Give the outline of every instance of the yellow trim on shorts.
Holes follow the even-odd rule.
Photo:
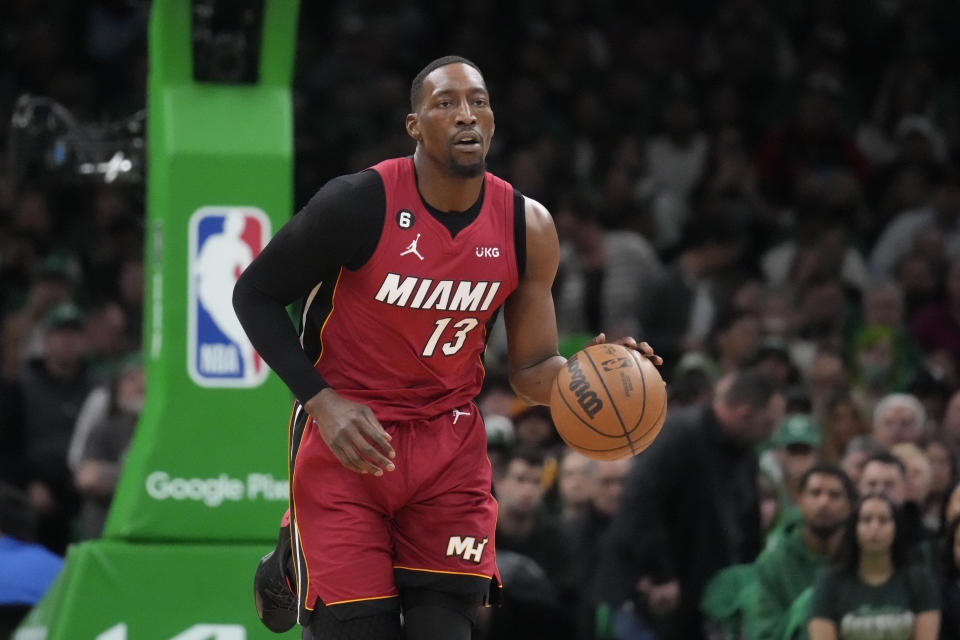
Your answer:
[[[324,603],[325,606],[331,606],[335,605],[352,603],[365,601],[385,599],[399,597],[399,594],[391,594],[393,595],[379,596],[369,597],[346,600],[329,603]]]
[[[493,579],[492,575],[479,574],[468,572],[447,571],[441,570],[436,570],[398,566],[394,565],[393,568],[398,569],[423,572],[435,573],[453,575],[460,575],[484,578],[487,579]]]

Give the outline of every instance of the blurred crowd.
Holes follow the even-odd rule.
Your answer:
[[[635,0],[448,3],[343,0],[301,3],[295,79],[295,201],[302,206],[325,180],[413,150],[403,126],[411,77],[429,60],[451,52],[474,60],[485,73],[498,123],[488,167],[553,212],[561,240],[561,265],[554,291],[563,351],[567,356],[602,329],[610,340],[629,334],[650,342],[663,358],[670,404],[667,426],[652,447],[632,460],[602,464],[569,451],[554,433],[547,409],[522,406],[505,383],[505,338],[494,330],[487,356],[488,382],[479,401],[487,426],[500,511],[497,545],[508,605],[484,619],[479,633],[492,638],[777,638],[806,633],[806,618],[830,618],[825,595],[838,581],[814,585],[815,570],[857,540],[856,519],[885,508],[873,494],[883,493],[909,546],[910,585],[935,585],[914,619],[942,606],[941,637],[960,637],[958,588],[957,518],[960,514],[960,67],[960,4],[949,0]],[[18,174],[6,129],[17,96],[25,93],[53,97],[83,121],[117,120],[145,107],[147,3],[130,0],[9,0],[0,4],[0,481],[5,482],[0,541],[13,538],[61,555],[71,541],[97,536],[144,396],[144,379],[139,357],[143,283],[144,185]],[[757,598],[755,584],[780,600]]]

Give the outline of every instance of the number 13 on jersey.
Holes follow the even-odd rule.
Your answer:
[[[454,323],[451,328],[453,331],[452,340],[442,344],[440,348],[443,354],[447,356],[454,356],[464,345],[469,332],[478,326],[478,320],[474,318],[465,318]],[[453,319],[452,317],[445,317],[436,321],[434,330],[422,352],[422,357],[429,357],[433,356],[439,342]]]

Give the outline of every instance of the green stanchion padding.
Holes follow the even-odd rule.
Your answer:
[[[116,541],[100,540],[72,546],[63,570],[41,604],[34,608],[14,634],[15,640],[245,640],[300,637],[298,627],[283,635],[273,634],[257,620],[253,604],[251,568],[270,547],[263,545],[145,545]]]
[[[147,401],[129,451],[105,529],[105,539],[72,546],[58,581],[14,635],[19,640],[242,640],[276,637],[256,619],[251,585],[257,562],[275,543],[280,517],[288,502],[285,423],[293,397],[252,350],[229,303],[235,279],[292,211],[293,130],[290,91],[298,4],[296,0],[264,0],[259,82],[251,85],[199,84],[193,80],[190,0],[153,0],[149,30],[147,237],[145,266],[144,359],[147,377]]]
[[[293,129],[290,91],[298,4],[295,0],[265,0],[259,83],[248,85],[200,83],[193,80],[190,0],[154,0],[149,27],[148,136],[148,232],[145,265],[144,355],[148,385],[146,406],[138,426],[106,526],[105,537],[131,540],[272,541],[287,500],[285,419],[293,402],[289,391],[252,350],[232,310],[231,297],[235,277],[291,214]]]

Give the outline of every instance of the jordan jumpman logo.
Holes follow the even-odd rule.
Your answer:
[[[453,424],[456,424],[460,416],[470,416],[472,413],[465,411],[461,411],[457,409],[453,409]]]
[[[412,241],[405,251],[404,251],[399,255],[402,256],[412,253],[416,255],[421,261],[425,259],[419,252],[417,248],[417,244],[422,234],[418,233],[416,239]]]

